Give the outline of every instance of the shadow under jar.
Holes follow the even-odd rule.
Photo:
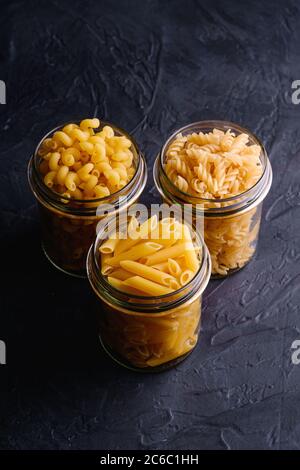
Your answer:
[[[211,263],[209,253],[201,236],[193,231],[195,245],[200,246],[201,258],[197,273],[187,284],[171,293],[158,296],[142,296],[123,292],[110,284],[101,272],[101,259],[99,255],[99,247],[110,234],[105,225],[101,230],[96,240],[90,249],[87,259],[87,269],[89,281],[97,297],[96,304],[96,312],[98,320],[100,341],[104,349],[112,359],[121,365],[130,369],[143,372],[159,372],[174,366],[186,358],[194,349],[198,340],[200,327],[202,295],[209,281],[211,270]]]
[[[255,252],[258,239],[261,217],[262,204],[270,189],[272,181],[272,168],[265,149],[263,145],[250,131],[230,122],[218,121],[203,121],[188,125],[174,132],[166,142],[157,157],[154,166],[153,172],[155,184],[164,202],[170,205],[177,204],[182,206],[189,205],[194,222],[202,219],[204,223],[204,239],[211,255],[212,267],[212,278],[224,277],[244,267],[251,259]],[[193,134],[200,133],[206,134],[213,131],[213,128],[225,132],[232,130],[236,137],[247,133],[250,145],[260,146],[259,158],[261,167],[261,174],[255,184],[246,190],[230,197],[212,198],[198,197],[178,188],[169,177],[165,169],[166,153],[179,134],[183,137]]]
[[[86,277],[86,258],[88,251],[96,236],[97,224],[107,216],[118,214],[136,202],[140,196],[145,186],[147,178],[147,170],[145,160],[132,137],[123,130],[110,123],[101,121],[100,131],[104,126],[110,126],[114,131],[114,136],[124,136],[131,141],[130,149],[133,154],[133,164],[135,172],[131,180],[121,189],[105,197],[89,199],[71,199],[54,191],[46,186],[39,168],[43,158],[37,152],[45,139],[52,137],[55,132],[60,130],[69,123],[55,128],[43,137],[30,160],[28,167],[28,178],[30,186],[37,200],[41,218],[42,248],[49,261],[58,269],[70,275],[78,277]]]

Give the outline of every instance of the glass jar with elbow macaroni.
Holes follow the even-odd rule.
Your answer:
[[[107,353],[121,365],[135,370],[150,371],[160,371],[175,365],[186,357],[196,346],[200,329],[201,301],[202,294],[209,280],[211,271],[210,256],[201,236],[193,228],[173,217],[159,218],[155,214],[140,223],[133,217],[127,222],[120,223],[117,231],[109,228],[109,221],[102,227],[94,244],[90,249],[87,259],[87,268],[89,281],[98,298],[96,302],[100,341]]]
[[[86,276],[86,255],[96,236],[96,225],[105,216],[119,213],[137,201],[146,184],[147,172],[145,161],[134,140],[123,130],[109,123],[101,122],[96,118],[60,126],[49,132],[38,145],[29,163],[28,177],[31,188],[38,202],[41,218],[43,249],[48,259],[59,269],[69,274],[81,277]]]
[[[264,146],[251,132],[232,123],[221,121],[202,121],[187,126],[178,130],[167,140],[157,158],[154,167],[154,177],[156,186],[164,201],[169,204],[190,205],[194,219],[204,217],[204,238],[211,255],[213,277],[223,277],[240,269],[248,263],[254,254],[257,245],[261,216],[262,202],[268,193],[272,182],[272,169]]]

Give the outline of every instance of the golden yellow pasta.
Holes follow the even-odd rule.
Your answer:
[[[54,182],[57,172],[55,171],[50,171],[45,175],[44,180],[45,184],[50,188],[52,188],[54,184]]]
[[[103,243],[100,248],[100,252],[104,254],[110,254],[114,252],[119,241],[117,238],[118,237],[111,237]]]
[[[106,261],[110,258],[110,254],[108,253],[102,253],[101,258],[101,272],[103,275],[107,275],[113,271],[113,270],[112,266],[108,265]]]
[[[146,315],[148,316],[136,315],[130,315],[119,312],[111,308],[107,309],[104,315],[105,320],[101,328],[102,339],[108,347],[119,354],[123,360],[127,360],[129,364],[139,368],[154,368],[167,363],[183,356],[191,351],[197,343],[199,331],[201,311],[201,299],[197,298],[192,304],[177,309],[162,316]],[[116,289],[121,288],[115,280],[110,278],[110,282]],[[127,286],[129,296],[136,294],[135,290]]]
[[[114,130],[109,126],[105,126],[99,132],[100,122],[98,118],[82,120],[79,124],[68,124],[61,130],[54,132],[53,136],[43,140],[38,153],[42,160],[40,164],[40,170],[44,177],[45,184],[54,191],[59,193],[71,199],[96,199],[106,197],[116,192],[128,184],[135,174],[135,169],[133,165],[133,154],[130,149],[131,141],[124,136],[118,136],[114,134]]]
[[[124,211],[137,201],[146,183],[147,175],[145,160],[135,142],[126,132],[113,125],[108,125],[96,118],[92,118],[58,127],[47,134],[38,145],[29,163],[28,172],[29,183],[40,208],[42,227],[42,247],[48,259],[58,268],[69,274],[82,277],[86,277],[86,257],[89,249],[95,238],[99,222],[109,215],[117,215]],[[105,272],[112,271],[112,266],[107,266]]]
[[[175,246],[165,248],[161,250],[154,254],[146,256],[144,257],[145,264],[150,266],[152,265],[161,263],[171,258],[185,254],[188,250],[193,249],[193,247],[188,245],[186,242],[181,240],[180,243],[176,242]]]
[[[143,273],[143,276],[133,276],[124,281],[123,281],[122,285],[132,287],[141,292],[145,295],[152,296],[158,296],[168,294],[174,291],[174,289],[163,286],[146,278],[146,277]]]
[[[148,242],[140,243],[135,247],[118,255],[114,256],[107,260],[107,263],[112,266],[120,266],[121,261],[126,260],[136,260],[141,258],[152,254],[160,250],[163,247],[157,243],[150,241],[146,241]]]
[[[200,267],[200,259],[202,255],[194,244],[194,236],[186,225],[181,224],[173,219],[158,221],[155,215],[139,225],[136,218],[131,219],[127,228],[127,238],[121,233],[115,233],[101,244],[99,248],[101,272],[106,278],[109,284],[125,295],[136,296],[142,303],[144,298],[148,299],[153,297],[159,301],[159,297],[174,293],[194,278]],[[126,314],[106,306],[105,320],[101,331],[102,339],[131,364],[141,368],[154,367],[166,363],[184,355],[193,349],[197,341],[199,326],[201,300],[198,296],[191,304],[179,307],[165,313],[161,316],[150,314],[144,315],[132,313]],[[158,240],[166,241],[168,235],[173,245],[159,244]]]
[[[171,280],[173,279],[175,280],[172,276],[166,273],[162,272],[157,269],[144,265],[144,264],[129,260],[125,260],[120,262],[120,264],[123,269],[135,274],[143,277],[148,280],[156,282],[165,286],[168,286]]]
[[[229,129],[225,132],[214,128],[212,132],[205,133],[201,132],[184,135],[180,134],[171,142],[166,151],[164,168],[169,178],[178,189],[204,202],[204,207],[222,207],[227,205],[226,198],[236,197],[253,187],[262,175],[261,146],[249,143],[249,137],[245,132],[237,135]],[[254,244],[260,224],[255,223],[256,208],[242,214],[227,218],[205,217],[204,226],[205,241],[211,254],[212,260],[212,274],[225,275],[230,271],[242,267],[251,257],[254,251],[253,242]],[[191,257],[189,264],[190,268],[194,262]]]
[[[56,174],[56,180],[58,184],[63,186],[65,183],[66,177],[69,172],[69,167],[65,165],[61,165],[58,170]]]
[[[152,233],[157,227],[158,222],[156,214],[154,216],[148,219],[142,224],[139,226],[135,224],[130,221],[128,228],[129,232],[128,233],[129,236],[125,239],[120,241],[115,251],[115,255],[118,255],[128,250],[139,242],[140,240],[148,237],[149,233]]]
[[[167,263],[166,266],[166,267],[173,276],[178,277],[181,273],[181,268],[179,263],[175,260],[171,258],[169,258]],[[162,266],[161,270],[164,270],[164,266]]]

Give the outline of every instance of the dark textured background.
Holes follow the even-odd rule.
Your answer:
[[[291,104],[291,82],[300,78],[300,6],[298,1],[94,1],[0,1],[0,78],[7,82],[7,105],[0,105],[1,300],[0,337],[7,342],[7,366],[0,366],[0,448],[5,449],[280,449],[300,449],[300,367],[291,364],[291,343],[300,337],[300,244],[300,127],[300,106]],[[166,373],[146,376],[129,372],[113,364],[99,348],[91,308],[91,293],[87,282],[66,277],[51,267],[41,253],[35,202],[27,184],[26,166],[35,144],[47,130],[62,122],[94,115],[105,118],[133,133],[144,152],[150,169],[155,155],[170,132],[189,122],[213,118],[231,120],[249,128],[263,140],[269,153],[274,172],[274,183],[264,206],[263,221],[258,251],[254,261],[239,273],[225,280],[211,282],[204,298],[203,327],[198,347],[184,363]],[[150,177],[148,188],[154,199],[153,183]]]

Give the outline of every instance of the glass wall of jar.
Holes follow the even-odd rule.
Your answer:
[[[272,169],[264,145],[250,131],[230,122],[218,121],[203,121],[188,125],[174,132],[166,142],[156,159],[153,172],[156,187],[166,203],[170,204],[191,205],[194,219],[204,216],[204,238],[211,255],[212,265],[212,276],[216,278],[226,276],[240,269],[247,264],[254,255],[258,239],[261,217],[262,204],[271,187],[272,179]],[[259,158],[261,166],[261,174],[254,185],[241,193],[230,197],[208,198],[198,197],[178,187],[170,178],[165,169],[166,153],[170,145],[174,143],[179,133],[184,137],[188,135],[201,133],[205,134],[213,131],[214,128],[225,133],[230,130],[237,136],[247,134],[250,145],[260,146]],[[184,171],[184,166],[178,169]]]
[[[175,365],[184,359],[195,347],[197,343],[200,329],[201,307],[202,295],[208,283],[211,272],[211,263],[209,253],[200,234],[192,230],[194,237],[193,243],[200,248],[199,268],[194,277],[185,285],[171,293],[155,296],[138,295],[133,292],[127,293],[120,290],[108,282],[106,275],[101,273],[102,269],[99,248],[112,232],[108,230],[108,221],[101,229],[95,242],[90,249],[87,259],[87,269],[89,281],[97,297],[95,305],[99,328],[99,337],[104,350],[118,363],[130,369],[146,372],[165,370]],[[121,228],[126,227],[127,223],[122,223]]]
[[[105,126],[110,126],[114,131],[114,136],[124,136],[131,141],[130,149],[133,155],[133,165],[135,172],[132,178],[123,188],[105,197],[89,199],[70,198],[63,194],[55,192],[44,183],[44,177],[41,173],[40,168],[42,161],[39,150],[44,141],[67,125],[57,127],[43,137],[30,160],[28,168],[28,178],[30,186],[37,200],[41,218],[42,246],[44,252],[49,261],[57,268],[68,274],[80,277],[86,277],[86,258],[88,250],[96,236],[96,229],[98,222],[108,215],[121,212],[137,201],[145,186],[147,178],[147,169],[145,160],[133,138],[123,130],[110,123],[101,121],[100,131]]]

